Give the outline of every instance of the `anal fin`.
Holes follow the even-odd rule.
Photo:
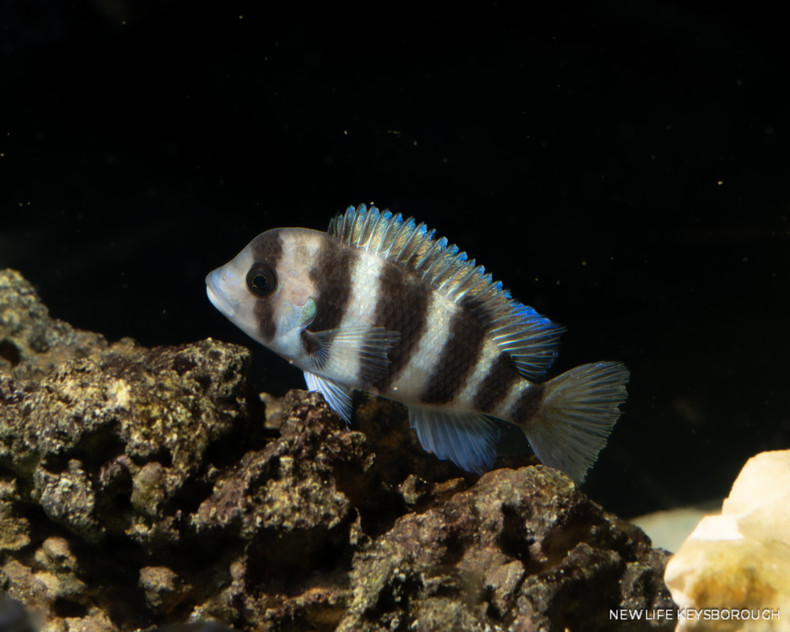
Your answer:
[[[337,413],[349,424],[351,420],[352,410],[352,400],[349,391],[329,380],[304,370],[305,381],[309,391],[317,391],[321,393],[330,407]]]
[[[460,413],[417,406],[409,406],[410,425],[415,430],[423,448],[432,453],[442,460],[448,459],[465,470],[481,474],[492,468],[496,457],[496,448],[500,432],[498,425],[483,415],[476,413]]]

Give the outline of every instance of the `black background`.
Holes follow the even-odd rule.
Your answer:
[[[130,335],[146,345],[187,342],[209,336],[255,346],[207,303],[203,277],[267,228],[289,225],[321,228],[346,205],[372,202],[426,222],[482,262],[521,299],[567,327],[553,374],[589,360],[620,359],[633,371],[627,410],[584,488],[608,509],[626,516],[724,496],[745,459],[762,450],[788,447],[788,317],[790,277],[788,56],[779,17],[754,4],[727,9],[681,2],[478,3],[468,9],[402,3],[273,5],[257,2],[40,2],[3,0],[0,7],[0,267],[15,267],[34,283],[55,316],[115,339]],[[260,389],[276,393],[302,384],[300,374],[258,346]]]

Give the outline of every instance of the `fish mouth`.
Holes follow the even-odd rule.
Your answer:
[[[236,312],[236,303],[228,299],[224,292],[220,289],[224,281],[221,267],[209,273],[206,277],[206,292],[211,304],[228,318],[233,318]]]

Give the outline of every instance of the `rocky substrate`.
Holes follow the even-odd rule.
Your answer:
[[[252,397],[245,378],[249,350],[210,339],[182,346],[144,348],[127,339],[114,343],[51,318],[32,288],[16,271],[0,271],[0,591],[0,624],[23,631],[22,608],[44,632],[177,630],[190,621],[195,629],[254,631],[546,631],[611,629],[610,610],[672,608],[662,577],[667,556],[637,528],[604,511],[563,474],[540,465],[498,468],[478,479],[432,457],[415,445],[400,407],[374,399],[360,402],[355,421],[366,433],[350,430],[315,393],[293,390],[282,399]],[[672,629],[665,620],[618,622],[622,630]]]

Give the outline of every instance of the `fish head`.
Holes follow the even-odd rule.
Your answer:
[[[305,354],[302,333],[315,319],[317,290],[310,276],[310,269],[321,240],[326,237],[324,233],[307,229],[288,228],[271,230],[258,235],[232,260],[208,274],[206,278],[206,289],[209,300],[224,315],[249,336],[293,362],[298,362]]]

